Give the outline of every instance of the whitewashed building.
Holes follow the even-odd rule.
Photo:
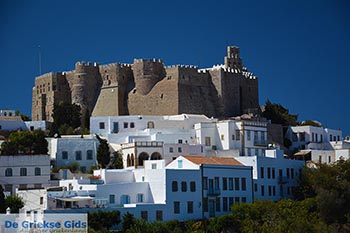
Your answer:
[[[237,119],[218,121],[220,122],[207,122],[197,123],[195,126],[197,143],[204,144],[207,151],[214,150],[238,150],[241,156],[264,156],[264,152],[267,147],[267,126],[268,122],[266,120],[257,118],[249,119],[237,118]]]
[[[337,142],[342,141],[342,130],[337,130],[320,127],[312,126],[290,126],[287,131],[285,137],[289,139],[291,142],[290,150],[301,150],[305,149],[318,150],[328,150],[332,149],[331,142]]]
[[[0,155],[0,185],[3,185],[5,192],[10,192],[11,194],[15,194],[16,189],[20,190],[33,189],[38,189],[49,186],[50,174],[50,155]]]
[[[76,136],[63,136],[60,138],[46,138],[49,143],[49,153],[56,167],[66,167],[71,164],[75,162],[79,163],[79,171],[85,172],[89,170],[92,166],[97,166],[97,157],[96,155],[99,144],[99,142],[97,138],[91,135],[84,135],[83,137],[75,135]]]
[[[265,156],[236,157],[236,161],[237,160],[246,166],[253,166],[253,199],[261,199],[272,200],[276,201],[282,198],[292,198],[293,190],[297,183],[301,169],[305,166],[305,161],[285,159],[284,155],[282,150],[270,149],[272,150],[266,150]]]

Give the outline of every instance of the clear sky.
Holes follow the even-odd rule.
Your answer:
[[[50,1],[0,0],[0,109],[17,109],[26,114],[31,115],[31,92],[35,78],[39,73],[39,44],[42,55],[42,72],[73,70],[76,61],[90,61],[102,64],[115,62],[132,63],[134,58],[161,58],[166,65],[180,64],[195,65],[204,68],[223,63],[227,45],[237,45],[240,49],[244,65],[259,78],[259,90],[260,104],[264,104],[267,99],[289,108],[291,113],[299,114],[299,120],[314,119],[331,128],[341,128],[346,134],[350,134],[350,58],[350,3],[346,0],[316,0],[237,1],[233,0],[221,1],[200,0],[174,1],[149,0],[131,1],[74,1],[70,0]]]

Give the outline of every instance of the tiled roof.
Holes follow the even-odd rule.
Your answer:
[[[199,165],[200,164],[204,164],[221,165],[240,166],[244,166],[240,162],[233,158],[215,157],[194,156],[193,156],[183,156],[183,157],[192,162]]]

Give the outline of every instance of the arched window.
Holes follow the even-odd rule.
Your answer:
[[[160,153],[156,152],[154,152],[153,154],[152,152],[151,159],[152,160],[161,160],[162,158]]]
[[[135,164],[135,160],[133,152],[131,155],[131,166],[134,166]]]
[[[149,155],[145,152],[143,152],[139,154],[138,159],[138,164],[139,166],[143,166],[143,162],[144,160],[148,160],[149,159]]]
[[[131,166],[131,162],[130,155],[129,153],[127,156],[127,167]]]
[[[147,128],[154,128],[154,122],[153,121],[149,121],[148,123],[147,121]]]
[[[5,176],[9,177],[13,175],[12,172],[12,168],[7,168],[5,171]]]

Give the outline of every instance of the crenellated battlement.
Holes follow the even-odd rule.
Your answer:
[[[34,120],[41,120],[52,115],[51,107],[43,107],[40,99],[43,94],[49,93],[52,99],[50,103],[56,103],[64,100],[79,104],[84,109],[94,112],[95,116],[104,115],[145,114],[149,115],[158,114],[172,114],[185,113],[205,114],[209,116],[232,116],[243,113],[245,109],[258,108],[258,81],[255,75],[242,65],[239,48],[235,46],[229,46],[223,64],[214,65],[210,68],[203,68],[193,65],[180,64],[165,66],[162,59],[157,58],[145,59],[135,58],[132,64],[124,63],[113,63],[102,65],[96,63],[81,61],[76,62],[73,70],[55,73],[51,72],[36,77],[35,81],[36,85],[33,91],[33,112],[32,116]],[[55,94],[49,92],[55,90]],[[108,109],[104,106],[112,106]]]

